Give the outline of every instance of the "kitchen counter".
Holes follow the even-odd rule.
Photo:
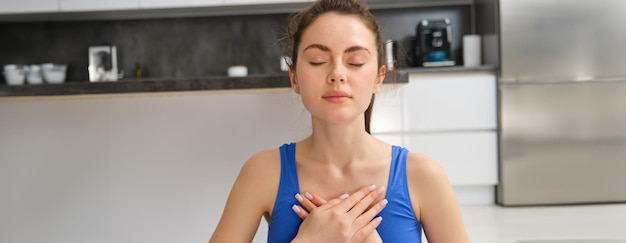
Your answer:
[[[244,77],[213,77],[181,79],[153,79],[147,78],[140,81],[132,80],[121,80],[113,82],[69,82],[61,84],[53,84],[9,86],[4,84],[0,85],[0,98],[17,97],[35,97],[58,96],[114,94],[169,92],[232,90],[248,90],[282,88],[289,88],[290,84],[287,74],[265,75],[255,75]],[[412,73],[431,72],[448,72],[469,71],[494,70],[496,66],[490,65],[486,65],[478,67],[468,68],[460,66],[450,67],[426,68],[413,68],[399,69],[397,80],[391,81],[388,77],[384,83],[408,83],[408,74]]]

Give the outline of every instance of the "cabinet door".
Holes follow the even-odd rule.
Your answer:
[[[0,13],[24,13],[47,12],[55,12],[59,11],[59,0],[19,0],[21,1],[13,0],[0,0]]]
[[[409,83],[403,88],[405,103],[405,130],[410,131],[438,131],[461,130],[492,130],[496,128],[496,82],[495,75],[491,72],[464,72],[460,73],[431,74],[416,73],[409,75]]]
[[[386,85],[388,84],[382,86],[382,90],[376,94],[370,126],[371,131],[373,134],[388,133],[399,133],[403,131],[403,114],[402,91],[397,85]]]
[[[88,11],[111,10],[139,9],[139,0],[109,0],[105,1],[99,0],[60,0],[60,11]]]
[[[434,159],[442,166],[449,178],[450,182],[453,186],[467,186],[496,185],[498,180],[497,159],[497,136],[495,131],[486,131],[484,132],[469,132],[426,134],[413,134],[405,135],[406,143],[406,147],[412,152],[416,152],[423,153]]]
[[[243,5],[248,4],[252,5],[257,4],[270,4],[291,3],[313,2],[315,0],[224,0],[224,4],[227,5]]]
[[[223,4],[224,0],[140,0],[140,8],[153,8],[186,7],[210,6],[218,6]]]

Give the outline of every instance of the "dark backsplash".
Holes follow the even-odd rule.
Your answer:
[[[128,20],[0,23],[0,65],[15,64],[68,63],[67,82],[86,82],[88,78],[88,47],[99,45],[116,45],[118,50],[118,67],[125,72],[125,78],[131,77],[136,64],[143,66],[144,77],[161,78],[193,78],[219,76],[225,76],[227,68],[232,65],[247,65],[250,75],[273,74],[280,73],[280,46],[277,41],[285,26],[288,14],[274,14],[270,15],[256,15]],[[458,64],[461,60],[461,36],[470,32],[470,11],[469,6],[455,7],[373,10],[382,25],[383,38],[396,40],[400,43],[399,58],[400,66],[406,66],[405,53],[408,48],[409,38],[414,36],[417,23],[422,19],[450,18],[453,26],[453,39],[452,54]]]

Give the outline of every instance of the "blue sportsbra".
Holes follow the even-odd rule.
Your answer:
[[[410,199],[407,181],[406,168],[406,162],[408,150],[397,146],[393,146],[391,166],[387,188],[386,197],[389,202],[380,214],[383,218],[382,223],[376,229],[384,242],[410,242],[421,243],[421,224],[416,218]],[[295,143],[280,146],[281,164],[281,171],[278,191],[275,203],[269,223],[268,238],[268,243],[288,243],[295,237],[297,233],[302,220],[292,211],[291,207],[299,202],[294,197],[296,193],[300,193],[300,189],[297,175],[295,155]]]

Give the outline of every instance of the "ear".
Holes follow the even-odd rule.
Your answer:
[[[381,86],[385,78],[387,70],[385,65],[382,65],[379,69],[378,75],[375,82],[374,86],[373,93],[378,93],[376,92],[380,91]]]
[[[292,67],[289,67],[289,74],[290,82],[292,89],[296,94],[300,94],[300,91],[298,83],[295,72]]]

